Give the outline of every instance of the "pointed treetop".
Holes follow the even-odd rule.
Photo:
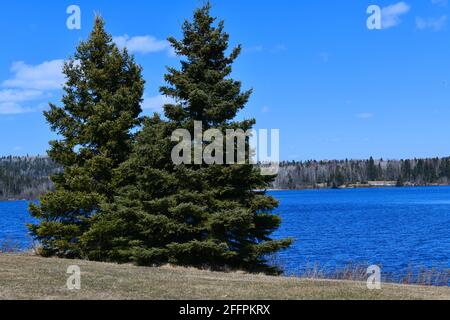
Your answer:
[[[217,126],[231,121],[246,104],[251,94],[251,90],[243,92],[241,88],[241,83],[230,78],[233,63],[241,51],[241,46],[236,46],[228,55],[229,43],[229,34],[224,31],[224,21],[216,22],[216,18],[210,14],[211,5],[208,1],[205,5],[195,11],[192,20],[186,20],[182,26],[183,36],[181,41],[169,36],[168,40],[172,45],[177,55],[187,58],[181,61],[181,71],[174,68],[168,68],[169,73],[165,75],[165,80],[170,85],[161,87],[161,93],[174,99],[178,105],[165,105],[165,113],[166,117],[181,124],[188,124],[193,120],[202,121],[206,127]]]

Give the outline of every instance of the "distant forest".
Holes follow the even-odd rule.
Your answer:
[[[314,161],[296,162],[282,162],[279,174],[272,186],[276,189],[299,189],[310,188],[355,187],[393,185],[399,186],[448,185],[450,182],[450,157],[445,158],[418,159],[408,160],[375,160],[371,158],[368,160]]]
[[[376,186],[385,185],[409,186],[420,185],[450,185],[450,158],[440,158],[404,160],[375,160],[371,158],[367,160],[343,160],[321,161],[289,162],[282,162],[278,176],[272,185],[273,189],[291,189]],[[50,180],[51,175],[60,172],[60,168],[47,157],[19,157],[9,156],[0,158],[0,200],[11,200],[19,199],[32,200],[36,199],[42,194],[52,189],[52,184]]]
[[[58,166],[53,163],[48,157],[19,157],[9,156],[7,157],[0,157],[0,200],[24,199],[29,200],[37,199],[41,194],[46,192],[52,188],[52,184],[49,176],[59,171]]]

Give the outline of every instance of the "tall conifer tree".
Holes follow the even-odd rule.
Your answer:
[[[89,39],[79,45],[74,56],[66,62],[63,69],[66,79],[61,107],[51,104],[50,110],[45,112],[45,116],[53,131],[58,133],[60,140],[50,142],[51,147],[48,153],[51,159],[63,167],[63,172],[52,177],[56,190],[42,197],[39,204],[30,206],[32,215],[40,221],[37,225],[30,225],[31,234],[42,244],[42,255],[54,255],[65,257],[81,257],[80,238],[90,227],[92,217],[98,214],[100,203],[111,202],[115,193],[113,182],[114,170],[129,157],[134,137],[131,130],[142,122],[140,116],[144,84],[140,68],[126,50],[120,51],[112,41],[112,37],[105,31],[103,18],[96,17],[94,27]]]
[[[167,86],[160,88],[163,94],[174,99],[176,103],[165,106],[166,121],[157,116],[147,120],[144,128],[140,133],[132,156],[118,171],[118,185],[122,185],[122,190],[114,203],[103,206],[103,213],[83,239],[87,248],[96,248],[89,253],[92,259],[111,261],[130,262],[149,265],[168,262],[183,265],[218,267],[228,267],[253,271],[278,272],[277,268],[267,265],[266,257],[292,244],[290,239],[272,240],[270,236],[280,225],[280,218],[270,213],[278,204],[273,198],[255,190],[264,190],[274,178],[260,175],[260,171],[249,164],[233,165],[174,165],[171,159],[171,151],[175,144],[171,140],[172,131],[185,128],[193,134],[194,121],[202,121],[204,130],[216,128],[224,133],[228,129],[242,128],[245,132],[253,126],[254,120],[238,122],[233,120],[249,99],[251,91],[241,91],[241,83],[230,78],[233,63],[240,53],[240,47],[234,48],[228,56],[229,36],[224,30],[224,22],[217,23],[210,13],[209,3],[194,12],[193,21],[186,21],[182,26],[184,38],[179,41],[174,38],[168,38],[177,54],[185,58],[181,63],[181,71],[170,67],[166,76]]]
[[[241,52],[241,46],[234,48],[228,56],[229,36],[224,30],[224,21],[219,21],[216,25],[216,19],[210,15],[211,4],[207,2],[203,7],[195,11],[193,21],[187,21],[182,25],[183,37],[180,41],[172,37],[168,39],[178,55],[186,58],[181,63],[181,71],[170,67],[165,78],[169,85],[161,88],[161,92],[180,103],[165,106],[165,113],[169,121],[189,130],[193,133],[193,121],[201,121],[204,131],[211,128],[220,129],[224,135],[227,129],[241,129],[246,132],[255,124],[255,120],[235,121],[236,114],[244,108],[250,97],[252,91],[242,91],[241,82],[231,79],[232,65]],[[205,195],[205,210],[208,214],[207,223],[207,232],[203,234],[204,241],[221,253],[215,263],[253,271],[277,271],[267,265],[266,256],[288,247],[292,243],[292,239],[273,240],[269,237],[279,226],[281,222],[279,217],[270,213],[277,206],[277,202],[263,192],[254,191],[267,188],[274,177],[261,175],[260,170],[251,165],[247,156],[247,165],[211,165],[191,166],[190,170],[194,170],[202,184],[193,188],[197,193]],[[191,243],[184,243],[171,248],[181,256],[184,252],[188,264],[194,259],[208,259],[208,252],[193,252]]]

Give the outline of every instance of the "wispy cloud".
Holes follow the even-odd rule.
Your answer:
[[[26,113],[34,111],[32,108],[26,107],[23,106],[17,103],[11,102],[3,102],[5,103],[0,103],[0,114],[3,115],[19,114]]]
[[[173,99],[163,95],[156,95],[158,96],[148,97],[150,96],[145,96],[144,101],[141,107],[145,110],[151,110],[157,112],[159,112],[163,110],[164,105],[168,104],[172,104],[176,102]]]
[[[264,46],[260,45],[255,45],[257,46],[252,46],[248,47],[244,46],[243,48],[243,52],[247,53],[251,53],[260,52],[264,51]]]
[[[22,103],[35,100],[44,96],[44,94],[42,91],[21,89],[4,89],[0,91],[0,114],[19,114],[26,113],[34,111],[33,108],[27,107],[22,106]]]
[[[121,49],[126,47],[131,53],[146,54],[166,51],[171,57],[174,53],[170,44],[167,40],[160,40],[154,37],[149,35],[140,36],[136,36],[130,37],[129,35],[115,36],[113,40],[116,44]]]
[[[403,2],[398,2],[398,3],[384,7],[381,11],[381,25],[383,29],[386,29],[394,27],[400,24],[402,22],[401,21],[400,17],[410,11],[410,7],[407,3]]]
[[[374,117],[374,114],[370,113],[359,113],[361,114],[357,114],[357,117],[361,119],[369,119]]]
[[[279,44],[270,49],[271,54],[272,53],[275,53],[284,52],[288,50],[287,46],[283,44]]]
[[[443,29],[446,25],[447,21],[447,17],[448,16],[444,15],[438,18],[427,18],[417,17],[416,20],[416,28],[420,30],[431,29],[434,31],[439,31]]]
[[[29,65],[21,61],[13,63],[10,70],[14,75],[13,78],[6,80],[2,82],[2,87],[11,88],[42,90],[52,90],[61,89],[64,82],[64,76],[62,72],[63,60],[54,60],[50,61],[46,61],[37,65]]]
[[[255,53],[266,52],[274,54],[286,51],[288,50],[287,46],[282,44],[278,44],[274,46],[267,46],[259,45],[246,47],[245,45],[243,48],[243,52],[246,53]]]
[[[0,103],[11,102],[20,102],[34,100],[42,97],[44,94],[42,91],[38,90],[16,89],[0,89]]]
[[[62,72],[63,60],[54,60],[35,65],[30,65],[21,61],[13,63],[10,69],[12,76],[11,78],[0,82],[0,114],[20,114],[42,110],[45,104],[39,102],[39,100],[49,96],[51,92],[62,88],[65,79]]]
[[[431,0],[432,4],[441,6],[445,6],[443,7],[447,6],[448,2],[448,0]]]

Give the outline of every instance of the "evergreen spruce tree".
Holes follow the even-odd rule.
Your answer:
[[[63,172],[52,177],[56,190],[40,198],[40,205],[31,205],[31,215],[39,220],[38,224],[29,226],[33,237],[42,244],[41,254],[47,256],[53,255],[72,258],[81,256],[80,238],[90,227],[92,218],[99,212],[100,203],[112,202],[115,191],[113,183],[114,170],[127,160],[131,151],[134,138],[131,130],[141,123],[140,112],[144,86],[140,68],[126,50],[120,51],[112,41],[112,37],[105,32],[103,19],[96,16],[94,28],[87,42],[81,42],[74,56],[65,63],[63,71],[67,79],[62,100],[62,107],[51,104],[50,110],[45,112],[45,116],[52,129],[57,132],[61,139],[50,143],[51,147],[48,153],[51,159],[63,167]]]
[[[205,200],[205,210],[208,214],[206,225],[207,232],[202,234],[201,241],[208,246],[200,246],[197,241],[171,245],[171,250],[181,263],[192,263],[197,259],[208,262],[208,257],[212,254],[218,258],[213,263],[251,271],[278,272],[277,268],[268,266],[266,257],[290,246],[292,239],[273,240],[270,236],[279,226],[281,222],[279,217],[270,212],[277,207],[277,202],[263,192],[254,191],[266,189],[273,180],[274,176],[262,176],[259,170],[250,164],[247,156],[247,164],[239,165],[212,165],[192,166],[188,169],[194,171],[199,178],[200,185],[192,185],[195,193],[202,194]],[[186,21],[183,25],[183,39],[168,38],[178,56],[186,57],[181,63],[181,71],[170,67],[165,78],[169,85],[161,88],[161,92],[179,102],[175,105],[167,105],[164,112],[169,121],[192,131],[192,121],[202,121],[204,131],[211,128],[220,129],[224,135],[227,129],[241,129],[246,132],[255,124],[255,120],[234,121],[237,113],[243,109],[251,96],[251,91],[242,91],[240,82],[230,78],[233,63],[242,50],[240,46],[234,48],[228,56],[229,36],[224,30],[224,22],[220,21],[215,25],[216,19],[210,15],[210,2],[196,11],[192,22]],[[196,246],[209,249],[202,251]]]
[[[220,129],[224,134],[227,129],[241,128],[245,131],[254,126],[255,120],[232,121],[249,100],[252,91],[241,91],[241,83],[230,78],[233,63],[240,53],[240,47],[234,48],[228,56],[229,35],[224,32],[224,22],[216,23],[210,12],[210,3],[195,11],[193,22],[187,21],[182,25],[184,37],[179,41],[174,38],[168,38],[177,54],[186,58],[181,63],[181,71],[170,67],[165,78],[169,85],[161,88],[161,93],[174,99],[177,103],[165,105],[165,121],[156,115],[146,121],[144,128],[139,134],[133,156],[118,169],[117,184],[123,186],[115,203],[103,205],[102,213],[89,232],[82,238],[86,248],[92,248],[90,258],[107,261],[132,262],[145,265],[164,263],[219,268],[227,267],[251,271],[278,272],[277,268],[267,265],[266,257],[291,245],[292,239],[272,240],[270,236],[280,225],[280,218],[270,213],[278,204],[273,198],[255,190],[265,190],[274,178],[261,175],[259,170],[248,164],[232,165],[174,165],[171,159],[171,152],[175,144],[171,140],[172,131],[183,128],[194,134],[194,121],[202,121],[204,130],[212,128]]]
[[[370,158],[367,163],[367,172],[368,180],[371,181],[376,181],[378,176],[377,169],[373,157],[370,157]]]

